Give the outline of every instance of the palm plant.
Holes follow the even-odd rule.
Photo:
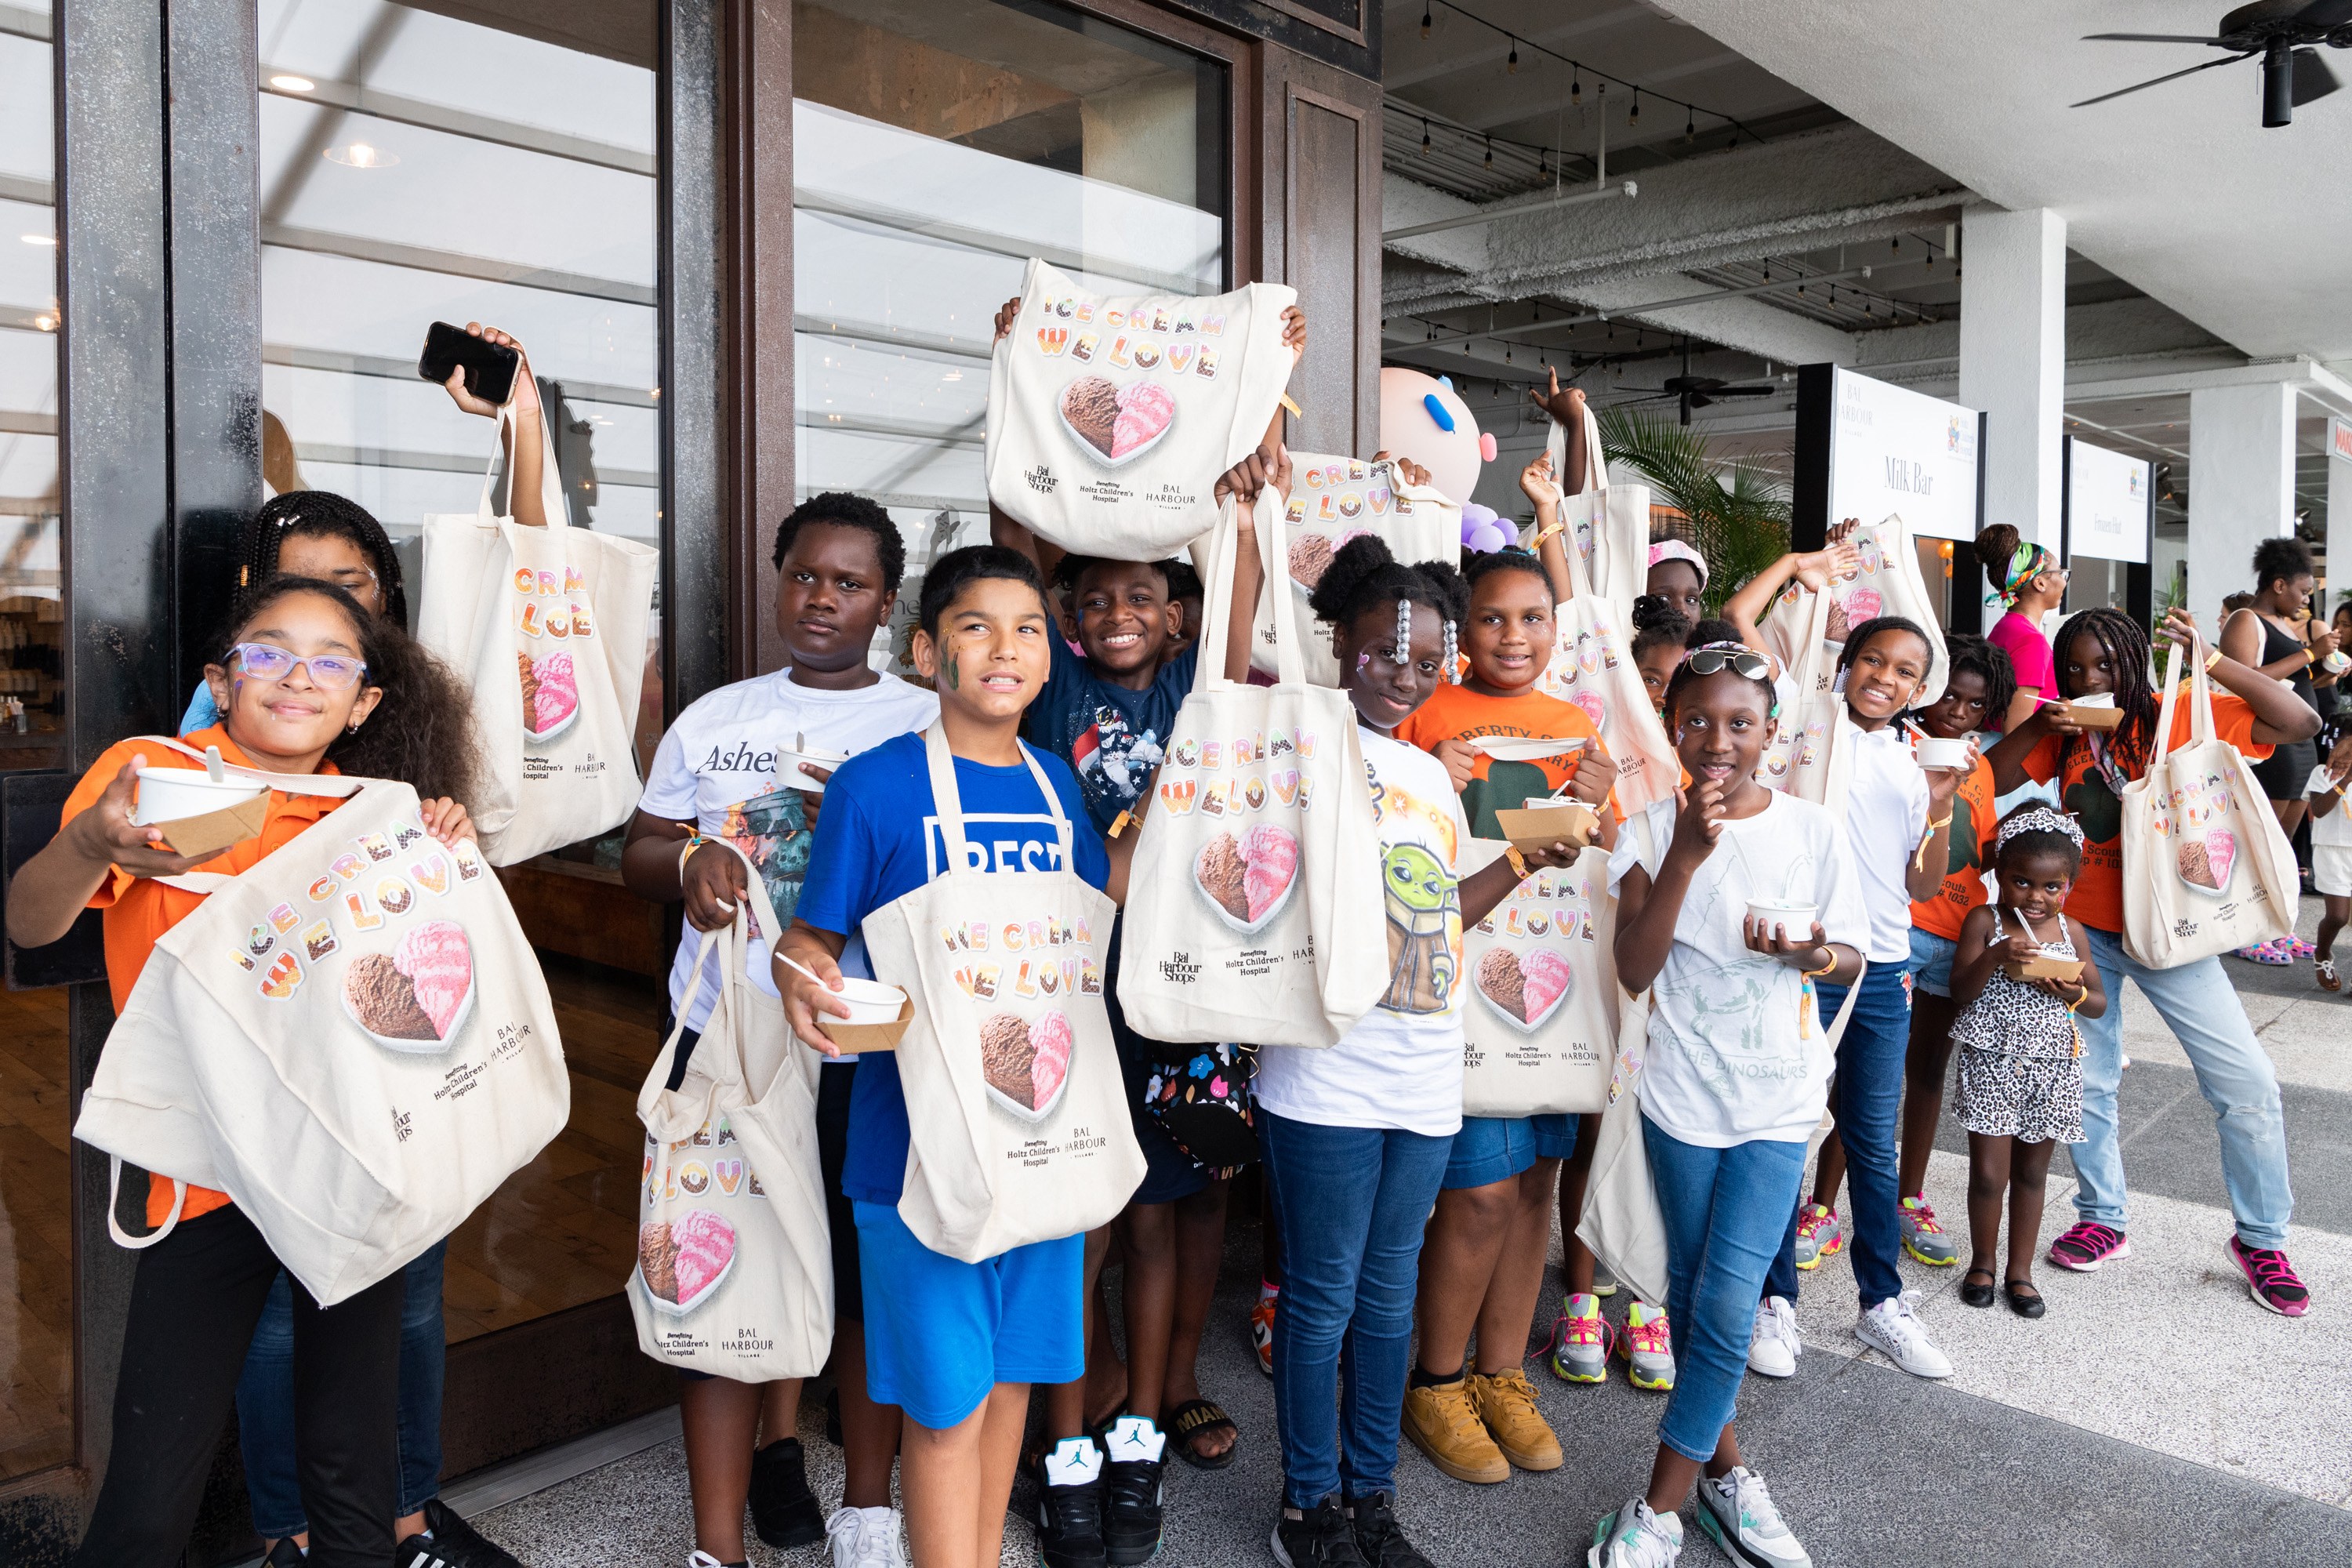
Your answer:
[[[1654,413],[1621,406],[1598,411],[1603,456],[1633,469],[1648,482],[1655,500],[1681,511],[1687,521],[1683,530],[1710,565],[1705,600],[1711,614],[1718,611],[1725,599],[1790,550],[1791,505],[1784,484],[1768,471],[1743,460],[1724,462],[1711,456],[1702,434]]]

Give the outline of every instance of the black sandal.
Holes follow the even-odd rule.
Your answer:
[[[2037,1289],[2026,1280],[2010,1279],[2004,1281],[2002,1289],[2011,1310],[2018,1316],[2028,1319],[2039,1319],[2044,1315],[2047,1305]]]
[[[1164,1415],[1161,1426],[1179,1457],[1195,1468],[1209,1470],[1223,1469],[1233,1464],[1238,1450],[1238,1426],[1220,1405],[1205,1398],[1195,1398],[1184,1402]],[[1234,1430],[1236,1440],[1221,1455],[1204,1458],[1193,1446],[1199,1435],[1221,1426]]]
[[[1972,1268],[1964,1276],[1958,1289],[1958,1298],[1965,1306],[1988,1310],[1995,1300],[1994,1272],[1989,1268]],[[1986,1282],[1980,1286],[1970,1282],[1981,1275]]]

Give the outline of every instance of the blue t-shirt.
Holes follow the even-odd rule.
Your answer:
[[[1088,816],[1098,831],[1106,832],[1122,811],[1129,809],[1162,759],[1164,743],[1179,709],[1194,684],[1199,651],[1198,642],[1161,667],[1150,687],[1139,691],[1107,681],[1057,636],[1049,638],[1053,659],[1050,678],[1027,711],[1025,731],[1032,742],[1067,762],[1077,774]]]
[[[175,733],[183,736],[220,722],[221,717],[208,681],[199,680]]]
[[[837,771],[828,787],[796,913],[808,925],[850,937],[840,964],[845,974],[872,977],[859,927],[866,917],[929,882],[945,868],[945,841],[935,816],[923,735],[907,733],[854,757]],[[954,763],[969,850],[980,856],[983,871],[1060,868],[1055,824],[1026,765],[994,766],[957,759]],[[909,1124],[894,1052],[863,1055],[853,1086],[843,1190],[853,1200],[895,1205],[900,1197],[909,1145]],[[1109,866],[1102,839],[1087,826],[1076,782],[1059,759],[1038,757],[1072,825],[1076,875],[1097,889],[1107,885]]]

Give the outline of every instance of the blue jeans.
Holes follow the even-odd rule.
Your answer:
[[[1872,962],[1837,1050],[1830,1105],[1848,1162],[1850,1251],[1863,1310],[1900,1294],[1897,1261],[1900,1245],[1896,1140],[1910,1029],[1911,995],[1905,961]],[[1799,1291],[1795,1256],[1799,1205],[1792,1200],[1780,1251],[1767,1282],[1767,1291],[1796,1301]],[[1849,988],[1819,986],[1816,1011],[1822,1021],[1833,1021]]]
[[[2272,1063],[2256,1039],[2244,1009],[2217,957],[2168,970],[2150,970],[2127,955],[2119,935],[2086,927],[2108,1002],[2104,1016],[2078,1019],[2084,1041],[2084,1142],[2070,1147],[2078,1182],[2074,1201],[2081,1218],[2124,1230],[2126,1217],[2126,1191],[2119,1142],[2116,1106],[2122,1056],[2120,1017],[2123,981],[2129,977],[2170,1028],[2189,1058],[2200,1091],[2216,1115],[2225,1184],[2241,1241],[2251,1248],[2284,1248],[2293,1205],[2281,1097]]]
[[[1784,1215],[1792,1211],[1801,1188],[1807,1144],[1801,1142],[1756,1141],[1722,1149],[1682,1143],[1644,1117],[1642,1127],[1668,1246],[1668,1309],[1677,1361],[1676,1381],[1661,1424],[1660,1441],[1680,1455],[1702,1462],[1715,1455],[1723,1429],[1731,1423],[1747,1361],[1760,1289],[1772,1264]]]
[[[309,1531],[297,1478],[291,1283],[282,1270],[272,1287],[248,1347],[236,1394],[240,1444],[255,1531],[266,1538],[282,1538]],[[399,1487],[395,1518],[413,1514],[437,1495],[442,1457],[440,1427],[446,1352],[442,1302],[446,1238],[412,1261],[404,1272],[400,1332],[397,1436]]]
[[[1275,1329],[1275,1380],[1286,1506],[1309,1510],[1338,1490],[1351,1498],[1391,1489],[1411,1349],[1418,1263],[1424,1227],[1440,1189],[1453,1140],[1393,1130],[1329,1127],[1295,1121],[1261,1110],[1261,1144],[1282,1247],[1283,1292]]]

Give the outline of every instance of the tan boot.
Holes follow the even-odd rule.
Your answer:
[[[1472,1402],[1486,1431],[1511,1465],[1530,1472],[1553,1470],[1563,1465],[1564,1456],[1554,1434],[1538,1411],[1531,1384],[1522,1369],[1515,1367],[1496,1374],[1472,1373],[1468,1379]]]
[[[1469,1483],[1490,1484],[1508,1480],[1511,1466],[1487,1432],[1475,1410],[1467,1378],[1446,1384],[1407,1388],[1402,1411],[1402,1432],[1446,1475]]]

